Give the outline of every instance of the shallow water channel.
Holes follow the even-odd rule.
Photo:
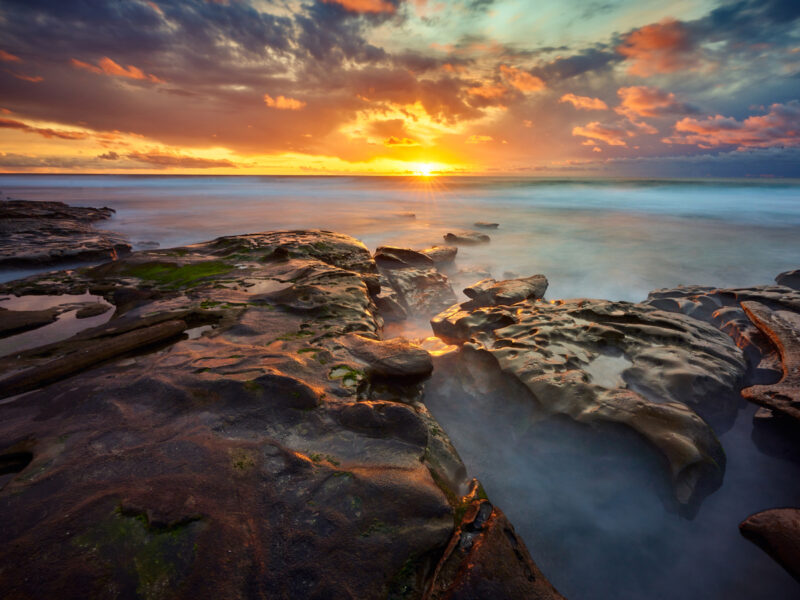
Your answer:
[[[481,479],[491,500],[504,510],[526,542],[535,561],[558,590],[570,600],[611,599],[795,599],[800,593],[800,586],[764,552],[739,534],[738,523],[756,511],[800,504],[800,460],[783,437],[753,424],[756,407],[743,402],[733,427],[719,436],[728,457],[723,486],[705,500],[694,518],[681,517],[669,508],[671,492],[664,467],[647,445],[622,431],[596,431],[563,418],[544,418],[536,412],[531,399],[500,392],[477,393],[464,391],[459,376],[439,367],[427,387],[425,403],[453,441],[470,475]]]

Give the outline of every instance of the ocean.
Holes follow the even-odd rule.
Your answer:
[[[475,221],[498,222],[490,244],[459,248],[457,263],[467,274],[490,273],[496,278],[544,273],[549,279],[548,299],[586,297],[641,301],[651,289],[689,284],[730,287],[769,284],[779,272],[800,267],[800,186],[799,182],[575,180],[469,177],[456,178],[318,177],[68,176],[0,175],[2,197],[115,208],[117,216],[99,226],[125,234],[137,248],[178,246],[219,236],[280,229],[320,228],[346,233],[362,240],[372,250],[383,243],[422,248],[442,242],[443,233],[473,228]],[[787,599],[796,597],[796,582],[762,551],[739,535],[737,524],[755,511],[781,506],[797,506],[800,499],[800,458],[779,445],[759,440],[751,419],[756,408],[743,402],[734,426],[718,433],[729,458],[723,486],[706,500],[692,520],[666,510],[659,472],[631,447],[612,445],[584,431],[559,424],[526,426],[505,398],[447,398],[435,392],[447,383],[440,380],[426,396],[426,403],[453,440],[471,475],[482,479],[491,499],[508,514],[541,568],[554,585],[570,599]],[[27,273],[5,271],[0,277],[7,280]],[[419,322],[408,333],[420,333]]]

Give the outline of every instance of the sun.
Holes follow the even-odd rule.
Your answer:
[[[420,177],[431,177],[435,175],[435,166],[431,163],[417,163],[413,165],[412,175]]]

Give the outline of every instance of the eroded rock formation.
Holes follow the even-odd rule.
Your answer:
[[[381,322],[374,299],[381,292],[376,267],[367,249],[353,238],[327,232],[294,231],[228,237],[183,248],[142,252],[98,267],[31,278],[1,286],[2,294],[99,294],[116,306],[114,317],[104,325],[0,361],[0,525],[0,594],[5,598],[139,597],[290,598],[479,598],[494,590],[509,591],[504,597],[559,598],[538,571],[500,511],[468,491],[464,467],[448,439],[418,399],[431,363],[427,352],[404,340],[380,340]]]

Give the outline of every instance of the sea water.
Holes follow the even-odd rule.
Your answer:
[[[75,205],[112,207],[116,217],[97,226],[126,234],[136,248],[167,247],[208,240],[218,236],[281,229],[321,228],[354,235],[372,250],[383,244],[423,247],[441,243],[444,233],[474,228],[475,221],[497,222],[490,244],[459,248],[457,266],[490,272],[494,276],[545,274],[549,280],[548,298],[591,297],[640,302],[651,289],[687,284],[734,286],[769,284],[779,272],[800,267],[800,182],[707,181],[679,182],[602,180],[592,181],[495,178],[36,176],[0,175],[1,197],[34,200],[56,200]],[[756,511],[783,506],[800,506],[800,460],[781,437],[765,436],[751,421],[756,408],[743,402],[734,426],[719,435],[728,459],[723,486],[705,500],[692,520],[667,509],[663,475],[641,448],[559,421],[527,422],[510,399],[447,394],[449,373],[438,372],[429,386],[425,401],[455,443],[471,475],[481,478],[492,500],[507,513],[545,574],[569,599],[786,599],[798,597],[800,586],[764,552],[738,534],[737,523]],[[0,278],[7,280],[26,273],[5,271]]]

